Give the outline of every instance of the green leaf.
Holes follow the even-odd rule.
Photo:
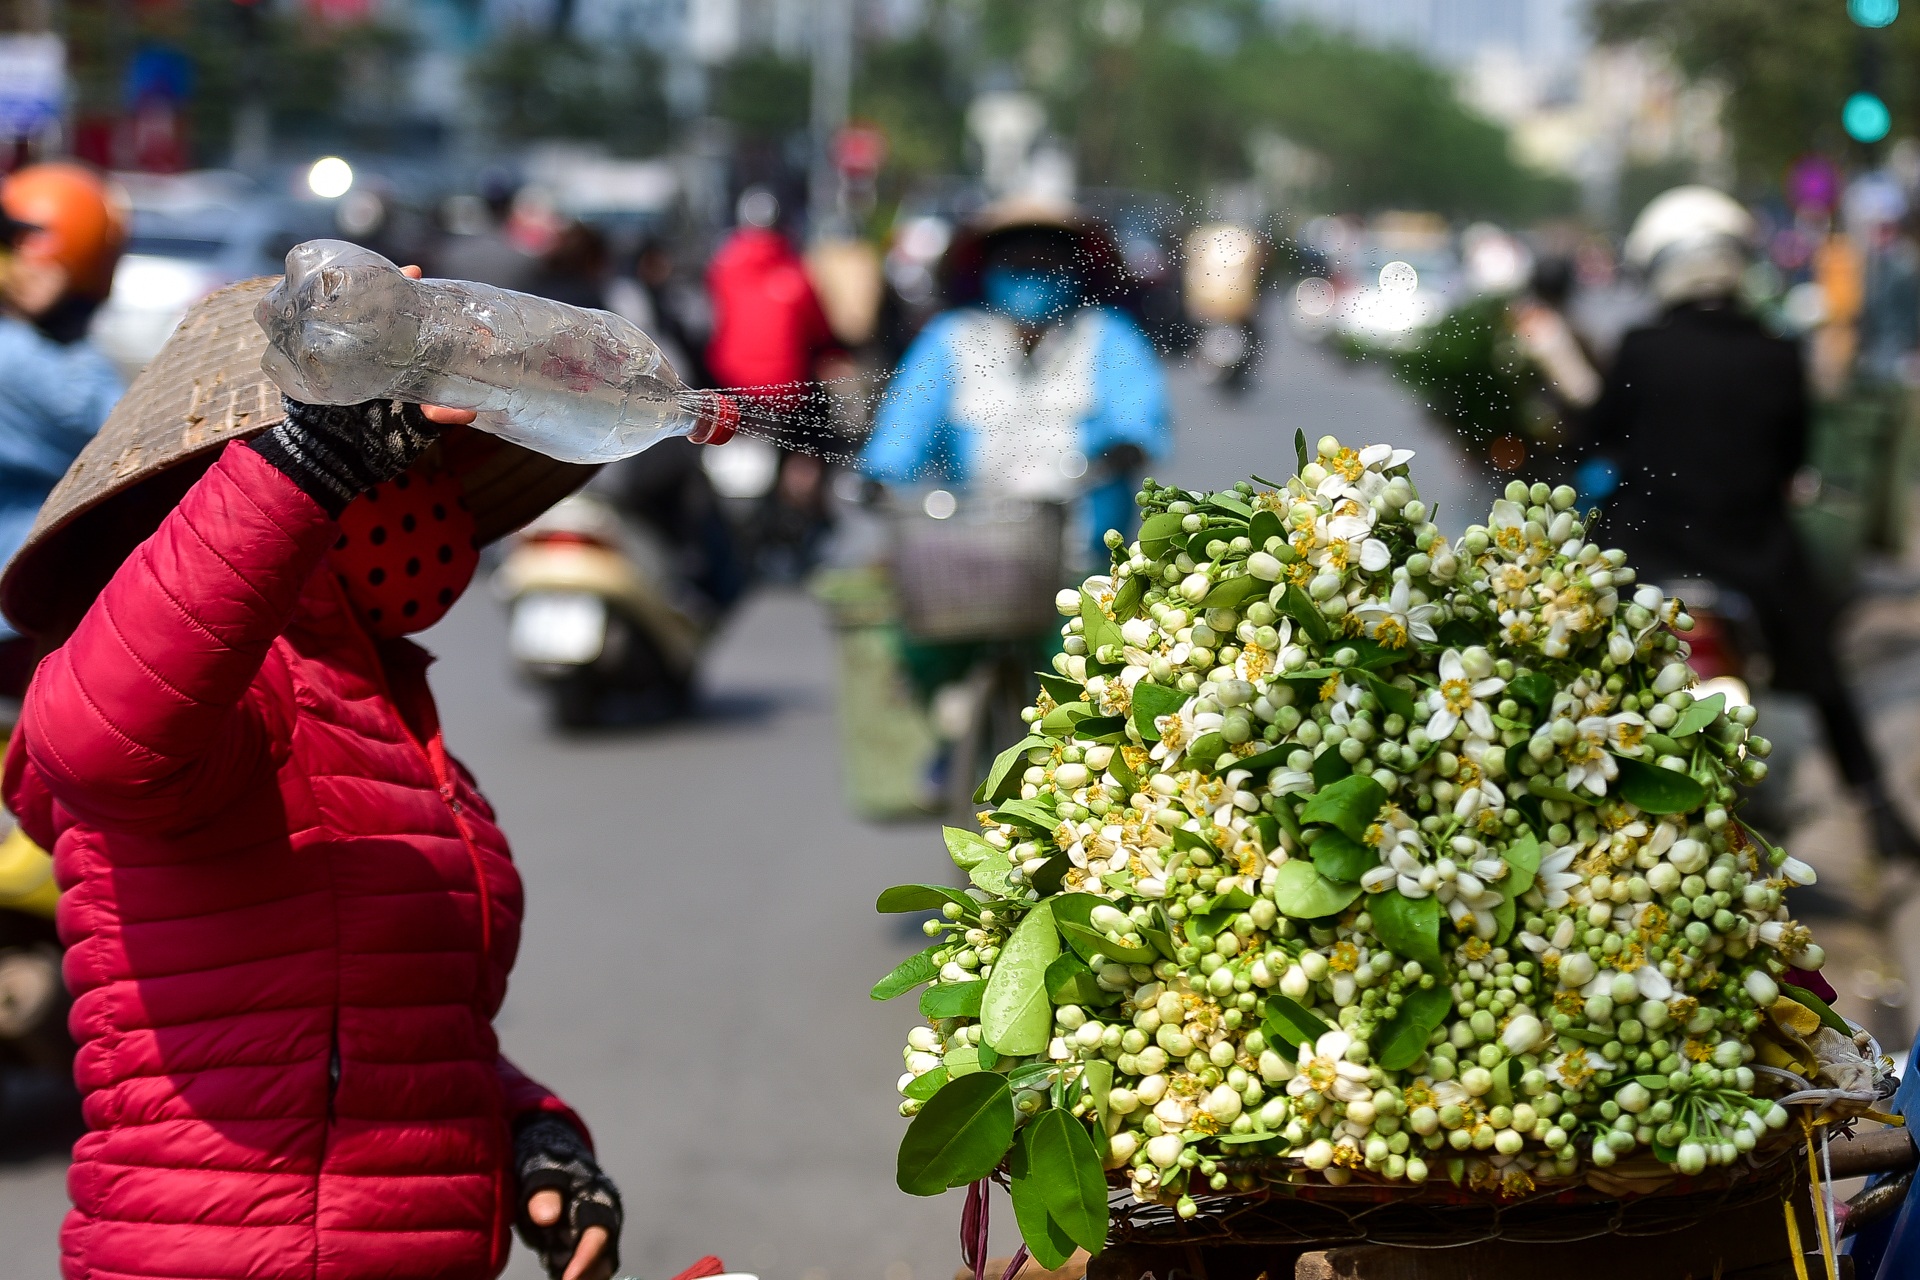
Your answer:
[[[1403,1070],[1423,1054],[1434,1029],[1441,1025],[1453,1008],[1450,990],[1437,982],[1431,989],[1415,988],[1406,992],[1395,1016],[1374,1036],[1373,1047],[1374,1057],[1383,1069],[1391,1071]]]
[[[1150,945],[1132,946],[1114,942],[1090,926],[1062,922],[1059,927],[1071,948],[1089,960],[1095,955],[1103,955],[1112,960],[1125,964],[1151,964],[1158,956]]]
[[[1079,721],[1073,728],[1073,737],[1094,741],[1111,740],[1117,742],[1123,738],[1127,720],[1122,716],[1090,716]]]
[[[1067,871],[1071,869],[1071,863],[1067,854],[1063,851],[1051,857],[1029,877],[1029,884],[1042,898],[1056,893]]]
[[[1042,902],[1018,923],[995,963],[982,998],[981,1021],[985,1043],[998,1053],[1016,1056],[1041,1053],[1048,1045],[1053,1016],[1044,981],[1047,969],[1060,952],[1060,941],[1049,904]]]
[[[960,1017],[977,1017],[980,1013],[982,998],[986,985],[985,981],[975,980],[957,983],[946,983],[933,986],[922,992],[919,1004],[921,1013],[930,1020]]]
[[[1117,591],[1114,602],[1113,611],[1115,620],[1122,622],[1138,614],[1144,599],[1146,588],[1146,580],[1141,574],[1130,574]]]
[[[1024,1136],[1027,1178],[1036,1184],[1049,1216],[1074,1243],[1096,1255],[1105,1245],[1108,1226],[1108,1203],[1105,1176],[1086,1125],[1060,1109],[1047,1109],[1037,1116]]]
[[[928,1196],[984,1178],[998,1166],[1014,1140],[1015,1116],[1006,1079],[995,1074],[982,1072],[952,1079],[924,1105],[904,1135],[897,1158],[897,1185],[908,1194]]]
[[[1040,721],[1040,729],[1049,736],[1063,738],[1073,734],[1076,724],[1092,715],[1090,703],[1083,701],[1076,701],[1057,706]]]
[[[1204,608],[1237,608],[1251,597],[1267,595],[1272,583],[1247,575],[1222,580],[1210,590],[1203,602]]]
[[[955,1078],[989,1069],[982,1061],[982,1048],[969,1044],[956,1047],[947,1051],[944,1056],[944,1064],[951,1078]]]
[[[1245,769],[1254,774],[1256,778],[1263,777],[1278,768],[1285,766],[1291,752],[1300,748],[1290,743],[1280,746],[1272,747],[1241,760],[1235,764],[1234,768]]]
[[[1223,1146],[1243,1146],[1275,1141],[1280,1139],[1282,1135],[1262,1130],[1240,1134],[1230,1132],[1214,1136],[1214,1141]]]
[[[1062,1064],[1041,1060],[1027,1063],[1012,1070],[1007,1076],[1010,1087],[1015,1090],[1044,1087],[1061,1068]]]
[[[1519,676],[1508,683],[1507,690],[1516,700],[1533,708],[1539,718],[1544,718],[1550,714],[1553,696],[1557,690],[1557,684],[1551,676],[1540,672],[1530,672]]]
[[[1331,1028],[1317,1015],[1283,994],[1271,991],[1266,997],[1266,1010],[1263,1020],[1263,1030],[1270,1042],[1296,1046],[1314,1043]]]
[[[958,903],[967,913],[977,912],[979,904],[960,889],[949,886],[926,884],[896,885],[882,891],[876,901],[876,912],[892,914],[938,910],[948,902]]]
[[[1509,873],[1499,884],[1500,891],[1510,898],[1516,898],[1528,891],[1532,886],[1544,854],[1538,840],[1530,830],[1509,841],[1503,856],[1509,867]]]
[[[1255,550],[1263,550],[1268,540],[1274,537],[1286,538],[1284,526],[1276,512],[1263,509],[1254,512],[1249,523],[1249,539]]]
[[[1311,773],[1316,787],[1324,789],[1334,783],[1351,776],[1353,772],[1351,764],[1342,757],[1337,749],[1329,747],[1314,758]]]
[[[1235,913],[1230,911],[1210,911],[1187,915],[1184,923],[1185,933],[1191,942],[1209,946],[1222,930],[1229,928]]]
[[[1223,491],[1212,494],[1205,503],[1210,509],[1228,513],[1242,523],[1249,521],[1253,513],[1252,508],[1234,494]]]
[[[1439,933],[1442,912],[1438,900],[1430,896],[1416,899],[1409,899],[1396,890],[1389,889],[1368,899],[1368,910],[1371,915],[1375,934],[1394,954],[1418,961],[1429,972],[1438,973],[1442,966]]]
[[[890,1000],[921,984],[931,981],[939,971],[939,966],[933,959],[933,952],[944,944],[937,943],[902,962],[875,984],[870,993],[870,998],[881,1001]]]
[[[1185,753],[1183,767],[1199,767],[1211,772],[1215,762],[1226,749],[1225,739],[1217,732],[1212,732],[1203,735],[1190,744]]]
[[[1116,748],[1109,761],[1107,770],[1123,789],[1122,795],[1131,795],[1139,789],[1139,780],[1127,763],[1123,749]]]
[[[1618,796],[1649,814],[1659,815],[1688,813],[1702,806],[1706,799],[1705,787],[1687,775],[1627,757],[1615,757],[1619,775],[1614,789]]]
[[[1089,653],[1097,654],[1100,648],[1107,645],[1120,646],[1124,643],[1119,627],[1107,614],[1096,599],[1083,588],[1080,593],[1081,601],[1081,615],[1084,625],[1083,636],[1087,644]]]
[[[1171,932],[1165,925],[1164,918],[1155,907],[1155,923],[1140,926],[1139,933],[1164,957],[1175,961],[1178,957],[1177,948],[1172,939]]]
[[[1081,1080],[1103,1127],[1108,1122],[1110,1113],[1109,1101],[1114,1074],[1114,1064],[1103,1059],[1097,1059],[1086,1062],[1082,1070]]]
[[[1356,883],[1368,871],[1381,864],[1377,851],[1347,836],[1343,831],[1328,829],[1311,845],[1311,859],[1314,866],[1321,874],[1332,880],[1347,883]]]
[[[1187,695],[1175,689],[1142,680],[1132,690],[1131,711],[1133,722],[1143,738],[1149,742],[1158,742],[1161,736],[1154,722],[1157,718],[1175,713],[1187,701]]]
[[[951,859],[961,869],[970,870],[985,858],[1004,856],[978,833],[959,828],[948,826],[943,828],[943,838]]]
[[[1081,684],[1067,677],[1047,672],[1036,672],[1035,674],[1041,686],[1058,706],[1084,700],[1086,696],[1084,688]]]
[[[1698,732],[1708,727],[1719,717],[1726,701],[1724,693],[1715,693],[1709,697],[1695,702],[1682,714],[1669,732],[1672,737],[1681,738]]]
[[[930,1098],[942,1088],[949,1079],[947,1069],[943,1066],[938,1066],[922,1074],[909,1084],[903,1092],[904,1097],[923,1102]]]
[[[1312,795],[1299,813],[1302,823],[1323,823],[1333,826],[1355,841],[1361,841],[1387,800],[1386,790],[1369,775],[1355,774],[1321,788]]]
[[[1033,1176],[1030,1148],[1033,1125],[1028,1125],[1015,1141],[1008,1159],[1010,1179],[1009,1187],[1016,1220],[1022,1239],[1035,1261],[1048,1270],[1058,1270],[1074,1252],[1075,1243],[1048,1212],[1048,1199],[1038,1179]]]
[[[983,859],[967,872],[970,882],[979,888],[999,897],[1012,897],[1018,888],[1010,879],[1012,868],[1010,860],[996,852],[992,857]]]
[[[1363,676],[1368,686],[1386,710],[1399,715],[1410,722],[1416,718],[1416,707],[1413,694],[1370,671],[1365,671]]]
[[[1157,560],[1168,548],[1172,539],[1183,531],[1183,516],[1175,513],[1163,512],[1146,518],[1140,526],[1139,537],[1143,554]]]
[[[1302,589],[1296,585],[1288,584],[1277,607],[1278,611],[1290,617],[1303,628],[1315,645],[1324,649],[1332,638],[1331,629],[1326,618]]]
[[[991,815],[994,821],[1023,826],[1043,834],[1050,834],[1058,824],[1057,815],[1045,804],[1038,800],[1011,799],[1001,803]]]
[[[1295,919],[1315,919],[1335,914],[1350,905],[1362,892],[1358,884],[1346,885],[1335,883],[1319,873],[1309,861],[1295,858],[1281,865],[1277,870],[1273,893],[1276,904],[1282,913]]]
[[[1050,963],[1046,972],[1045,981],[1049,998],[1055,1005],[1072,1004],[1101,1004],[1113,999],[1113,995],[1104,991],[1098,986],[1095,976],[1084,960],[1072,951],[1066,951]]]
[[[1303,429],[1296,429],[1294,442],[1299,470],[1303,471],[1309,465],[1310,457]]]
[[[1015,768],[1024,761],[1026,752],[1037,746],[1047,745],[1049,740],[1039,735],[1029,735],[1020,742],[1004,750],[997,756],[988,776],[975,791],[973,799],[976,803],[991,804],[1018,792],[1022,770]]]

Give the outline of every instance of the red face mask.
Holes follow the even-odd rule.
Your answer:
[[[423,630],[444,616],[469,583],[478,564],[474,519],[464,503],[460,482],[449,470],[417,464],[406,473],[373,488],[348,505],[340,517],[341,535],[329,554],[329,563],[338,575],[362,623],[378,637],[393,638]]]

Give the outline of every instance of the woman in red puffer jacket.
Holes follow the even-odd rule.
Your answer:
[[[460,416],[393,404],[321,408],[290,403],[272,430],[231,444],[125,561],[34,678],[5,768],[5,797],[31,836],[54,852],[88,1133],[75,1147],[62,1249],[67,1278],[489,1278],[504,1268],[514,1221],[554,1276],[590,1280],[613,1274],[621,1221],[620,1198],[595,1163],[579,1118],[500,1055],[492,1024],[519,941],[523,894],[503,835],[470,776],[446,753],[424,673],[430,657],[403,637],[442,616],[475,571],[475,523],[454,448],[428,425]],[[30,614],[26,582],[50,592],[57,577],[30,546],[2,589],[15,617]]]

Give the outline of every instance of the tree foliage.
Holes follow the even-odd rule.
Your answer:
[[[1794,158],[1812,150],[1836,154],[1854,148],[1839,126],[1843,102],[1871,81],[1894,115],[1894,136],[1920,131],[1920,27],[1911,17],[1874,32],[1853,25],[1841,0],[1596,0],[1592,14],[1598,36],[1612,42],[1648,40],[1667,50],[1684,71],[1722,83],[1728,94],[1724,116],[1741,176],[1748,182],[1776,182]]]
[[[599,45],[522,29],[502,36],[481,51],[468,70],[472,92],[499,136],[512,140],[563,138],[603,143],[618,154],[653,154],[668,146],[670,132],[660,59],[652,51],[635,44]]]

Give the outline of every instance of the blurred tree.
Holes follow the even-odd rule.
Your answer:
[[[378,23],[316,22],[293,10],[263,5],[251,12],[230,0],[183,0],[170,4],[128,4],[115,0],[70,0],[62,9],[79,117],[116,117],[128,107],[128,63],[143,48],[157,46],[177,52],[189,64],[188,93],[182,105],[193,164],[226,164],[233,138],[234,116],[248,82],[259,84],[275,137],[324,142],[345,138],[385,143],[404,114],[405,86],[398,71],[409,42],[404,33]]]
[[[671,132],[659,55],[638,44],[591,44],[569,37],[522,29],[508,33],[489,44],[469,67],[469,83],[499,136],[516,141],[546,138],[563,138],[602,143],[617,154],[653,154],[665,149]]]
[[[809,69],[806,63],[782,58],[773,53],[761,52],[746,55],[716,70],[712,101],[714,113],[730,122],[745,141],[762,144],[782,144],[807,129],[809,118]]]
[[[1074,147],[1082,182],[1160,189],[1197,197],[1214,183],[1244,179],[1252,172],[1249,142],[1255,133],[1279,134],[1327,156],[1331,166],[1318,202],[1335,209],[1424,208],[1455,216],[1529,217],[1572,207],[1572,184],[1532,171],[1510,157],[1506,132],[1462,105],[1446,72],[1409,52],[1378,49],[1304,25],[1275,26],[1260,0],[1060,0],[1040,6],[1028,0],[946,0],[934,3],[927,34],[907,44],[864,50],[856,109],[890,131],[896,170],[949,171],[962,153],[965,104],[973,85],[1022,83],[1046,102],[1054,128]]]
[[[1920,24],[1911,17],[1870,33],[1853,24],[1843,0],[1595,0],[1591,18],[1599,38],[1614,42],[1648,40],[1667,50],[1685,72],[1719,81],[1728,93],[1724,116],[1742,181],[1776,183],[1794,158],[1814,149],[1836,154],[1852,147],[1841,128],[1841,105],[1871,75],[1894,117],[1894,134],[1920,132]]]

